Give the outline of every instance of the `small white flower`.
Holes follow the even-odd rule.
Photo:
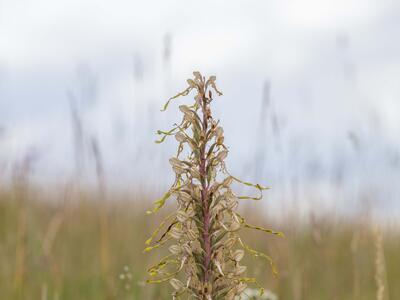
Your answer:
[[[260,291],[257,289],[247,288],[241,295],[240,297],[236,297],[236,299],[234,300],[278,300],[278,298],[275,294],[268,290],[265,290],[263,294],[263,295],[260,296]]]

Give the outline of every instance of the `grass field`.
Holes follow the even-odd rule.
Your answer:
[[[135,194],[115,194],[105,199],[94,192],[80,192],[71,188],[61,188],[57,191],[50,192],[39,189],[28,188],[21,185],[14,188],[2,189],[0,198],[0,299],[50,299],[96,300],[107,299],[170,299],[170,285],[145,286],[146,268],[156,261],[155,254],[143,254],[144,242],[156,225],[160,216],[146,216],[144,212],[151,201],[145,193]],[[306,220],[299,221],[293,211],[282,221],[270,223],[268,216],[257,214],[244,207],[244,213],[249,217],[248,221],[283,231],[286,235],[285,239],[251,232],[243,238],[256,248],[264,251],[273,257],[280,273],[279,278],[273,278],[269,265],[263,261],[247,257],[246,262],[249,267],[249,275],[256,275],[264,286],[283,300],[339,300],[400,299],[400,286],[397,281],[400,276],[400,231],[394,227],[374,228],[366,217],[349,220],[326,216],[317,216]]]

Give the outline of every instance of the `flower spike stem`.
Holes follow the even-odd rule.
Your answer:
[[[177,155],[169,160],[175,175],[175,180],[171,187],[155,204],[154,208],[147,213],[155,213],[162,208],[170,198],[176,199],[177,209],[165,219],[146,242],[145,252],[161,247],[172,241],[169,250],[170,254],[148,270],[150,277],[147,283],[160,283],[169,281],[174,290],[172,294],[173,299],[179,299],[186,294],[190,299],[211,300],[232,300],[241,295],[249,283],[256,285],[262,294],[263,290],[255,278],[246,277],[246,267],[240,264],[246,251],[251,256],[265,258],[275,272],[275,267],[271,258],[267,255],[253,249],[244,242],[239,234],[242,229],[251,229],[266,233],[283,236],[280,232],[248,224],[237,211],[238,201],[243,199],[260,200],[265,187],[243,181],[229,174],[225,165],[225,160],[228,154],[227,148],[224,144],[224,132],[218,121],[214,120],[211,111],[211,104],[213,100],[213,93],[222,96],[215,83],[216,77],[211,75],[207,80],[198,72],[193,72],[194,78],[187,80],[188,88],[168,100],[162,110],[166,110],[172,101],[182,96],[187,96],[194,90],[196,94],[192,106],[180,105],[179,109],[183,114],[183,119],[170,130],[158,130],[157,134],[161,136],[157,143],[161,143],[170,136],[174,136],[179,143]],[[238,196],[233,193],[230,185],[234,182],[252,187],[260,192],[259,197]]]

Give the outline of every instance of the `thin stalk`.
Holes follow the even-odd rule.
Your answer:
[[[202,188],[201,193],[201,198],[203,214],[203,235],[204,247],[203,266],[205,271],[204,274],[203,282],[206,283],[209,281],[209,271],[211,259],[211,247],[210,224],[209,197],[207,180],[206,167],[206,151],[207,141],[206,136],[208,127],[207,104],[206,99],[204,96],[204,90],[201,95],[202,99],[202,112],[203,116],[202,127],[202,133],[203,141],[200,150],[200,160],[199,169],[201,181]]]
[[[146,213],[156,213],[172,196],[176,199],[177,210],[164,220],[146,242],[145,252],[161,247],[170,240],[174,243],[168,247],[171,254],[147,270],[152,278],[145,282],[150,283],[160,283],[169,281],[174,290],[172,294],[173,300],[181,299],[183,294],[190,294],[190,299],[211,300],[233,300],[242,295],[248,284],[254,284],[260,288],[260,295],[264,291],[258,284],[256,279],[245,276],[246,266],[240,265],[245,251],[255,257],[261,257],[267,260],[275,272],[275,268],[269,256],[253,249],[241,240],[239,233],[240,229],[248,228],[283,236],[272,230],[248,224],[242,216],[236,211],[239,199],[260,200],[266,187],[243,181],[229,174],[224,161],[228,154],[228,150],[224,143],[224,132],[218,121],[212,118],[210,107],[213,100],[213,92],[220,96],[222,95],[215,85],[216,76],[210,76],[207,81],[199,72],[193,72],[194,78],[187,80],[188,87],[167,101],[162,110],[166,110],[170,102],[181,96],[187,96],[192,90],[196,91],[195,102],[189,106],[180,104],[179,109],[183,114],[181,123],[168,131],[160,130],[156,133],[162,136],[156,143],[161,143],[172,134],[179,143],[177,154],[169,160],[175,175],[175,181],[169,190],[155,202],[155,207]],[[257,189],[261,194],[257,197],[245,196],[236,196],[231,187],[233,181]],[[184,157],[184,149],[190,148],[189,156]],[[226,177],[221,181],[217,179],[218,173]]]

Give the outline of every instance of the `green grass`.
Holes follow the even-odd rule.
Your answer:
[[[42,191],[9,189],[0,193],[0,299],[69,299],[74,300],[101,299],[170,299],[170,285],[145,286],[146,268],[163,253],[143,254],[144,242],[159,221],[160,216],[146,216],[144,212],[151,201],[143,194],[110,196],[105,207],[108,220],[107,231],[101,231],[102,210],[95,193],[64,192],[52,193]],[[278,295],[280,300],[363,300],[376,299],[375,268],[375,247],[373,234],[367,222],[322,218],[313,226],[308,222],[295,221],[294,214],[283,221],[273,224],[266,222],[270,218],[252,212],[249,222],[278,229],[285,232],[287,238],[269,237],[249,231],[245,239],[255,248],[272,255],[280,273],[279,278],[273,278],[269,265],[263,261],[247,257],[245,262],[249,267],[249,275],[256,275],[264,286]],[[384,233],[384,245],[388,286],[390,299],[400,299],[400,286],[396,283],[400,275],[400,231],[390,227]],[[130,268],[131,281],[119,279],[126,265]],[[50,250],[45,251],[43,245],[53,236]],[[20,259],[17,263],[18,252]]]

